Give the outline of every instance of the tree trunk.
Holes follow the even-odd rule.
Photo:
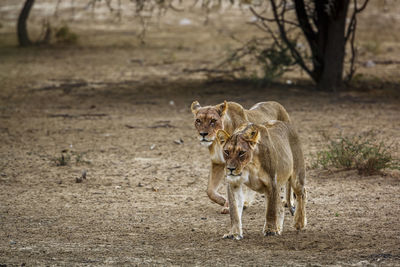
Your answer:
[[[29,37],[27,29],[27,20],[29,16],[30,11],[35,1],[36,0],[26,0],[26,1],[20,14],[18,19],[17,28],[18,41],[20,46],[28,46],[33,44]]]
[[[304,0],[295,0],[295,9],[298,21],[301,28],[307,41],[311,51],[313,68],[310,75],[315,82],[318,90],[331,91],[337,91],[341,86],[343,77],[343,69],[345,50],[345,34],[346,18],[349,4],[349,0],[314,0],[315,14],[316,15],[313,19],[316,30],[313,29],[310,22],[310,15],[307,10]]]
[[[328,17],[324,10],[326,18],[321,21],[323,25],[319,25],[319,31],[318,35],[322,35],[318,44],[318,50],[323,52],[319,54],[322,55],[322,61],[318,65],[314,65],[314,68],[317,74],[316,77],[317,89],[327,91],[337,91],[342,86],[343,76],[343,68],[345,52],[345,34],[346,18],[349,4],[349,0],[337,0],[336,3],[335,13]]]
[[[323,62],[321,68],[319,79],[316,81],[318,90],[333,91],[337,91],[342,86],[343,78],[343,69],[345,50],[345,33],[347,12],[349,4],[349,0],[337,0],[337,5],[336,14],[330,18],[326,25],[325,34],[326,37],[324,47],[320,47],[323,52]]]

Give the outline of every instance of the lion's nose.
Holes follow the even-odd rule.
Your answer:
[[[227,168],[230,172],[231,173],[237,168],[233,167],[227,167]]]
[[[205,132],[200,132],[202,133],[199,133],[203,138],[209,134]]]

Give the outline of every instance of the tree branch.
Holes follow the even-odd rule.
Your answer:
[[[357,0],[354,0],[353,3],[354,3],[354,7],[353,12],[351,16],[350,22],[347,28],[345,36],[345,46],[347,43],[349,39],[350,41],[351,56],[350,63],[350,68],[349,73],[346,78],[347,82],[349,82],[352,78],[355,72],[355,63],[357,55],[357,50],[355,46],[355,39],[357,24],[357,14],[363,11],[366,7],[369,1],[370,0],[365,0],[363,4],[362,4],[360,8],[357,7]]]
[[[311,25],[309,22],[307,13],[305,9],[305,7],[304,0],[295,0],[295,8],[297,17],[301,28],[307,40],[311,47],[315,47],[316,34],[313,30]]]
[[[283,25],[279,19],[279,17],[275,0],[270,0],[275,20],[278,26],[282,40],[288,47],[293,57],[300,66],[303,69],[315,80],[316,78],[313,72],[308,68],[303,59],[303,58],[299,52],[293,45],[290,41],[287,35],[284,24]],[[300,24],[301,26],[301,23],[299,19]]]

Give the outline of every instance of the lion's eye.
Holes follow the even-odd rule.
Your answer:
[[[224,150],[224,154],[228,156],[229,155],[229,151],[228,150]]]
[[[239,157],[240,157],[244,156],[246,152],[244,151],[239,151]]]
[[[199,124],[201,122],[200,119],[196,119],[196,123]]]
[[[214,120],[213,118],[210,123],[210,125],[214,126],[216,122],[215,118]]]

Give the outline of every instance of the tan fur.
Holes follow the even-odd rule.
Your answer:
[[[280,189],[289,181],[296,196],[296,209],[294,218],[296,230],[303,229],[306,225],[306,192],[304,187],[305,181],[305,166],[302,149],[298,135],[290,123],[278,121],[272,125],[268,123],[267,127],[249,123],[242,124],[231,136],[226,131],[218,130],[217,139],[223,147],[228,185],[228,198],[231,217],[231,232],[224,237],[237,239],[241,239],[243,235],[241,224],[241,212],[243,205],[242,190],[243,184],[255,191],[265,194],[266,206],[266,216],[264,230],[264,235],[272,235],[281,234],[283,227],[284,213],[282,204],[279,198]]]
[[[198,101],[194,101],[190,107],[195,118],[195,126],[198,132],[198,136],[201,144],[208,146],[211,159],[211,167],[207,190],[207,194],[211,200],[223,206],[222,213],[228,213],[228,203],[225,198],[217,192],[224,178],[225,167],[225,163],[223,158],[221,145],[217,142],[215,138],[217,131],[223,129],[229,134],[232,134],[234,130],[240,125],[246,122],[261,123],[267,123],[273,120],[290,121],[289,116],[283,106],[276,102],[272,101],[258,103],[248,110],[243,108],[240,104],[233,102],[226,102],[213,106],[208,106],[202,107]],[[246,199],[246,205],[250,204],[251,199]],[[206,134],[204,137],[200,134]],[[249,197],[252,196],[250,191]]]

